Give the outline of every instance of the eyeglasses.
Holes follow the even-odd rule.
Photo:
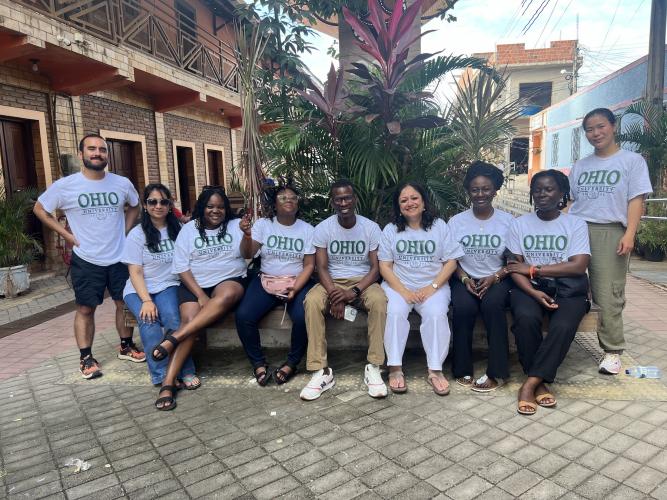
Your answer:
[[[277,198],[276,196],[277,201],[283,204],[287,203],[288,202],[297,202],[299,201],[299,197],[295,195],[277,195]]]
[[[169,206],[171,203],[171,201],[167,199],[158,199],[150,198],[146,200],[146,204],[150,206],[157,206],[158,204],[161,206]]]

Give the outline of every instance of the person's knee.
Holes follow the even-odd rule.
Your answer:
[[[317,292],[313,293],[312,289],[306,296],[304,300],[304,310],[307,311],[307,314],[320,312],[324,312],[326,303],[326,295],[323,295]]]
[[[170,330],[177,330],[180,326],[181,320],[180,315],[176,312],[162,312],[162,310],[159,314],[160,318],[160,323],[161,321],[163,327]]]
[[[92,318],[94,315],[96,308],[91,306],[81,305],[77,305],[77,310],[76,310],[78,314],[86,318]]]
[[[473,317],[477,315],[479,311],[479,309],[476,303],[471,301],[463,300],[465,301],[460,301],[452,302],[452,312],[455,317]]]
[[[375,293],[370,295],[366,301],[366,307],[368,308],[368,312],[372,314],[378,313],[381,314],[387,314],[388,307],[387,303],[388,303],[386,296],[382,293]]]

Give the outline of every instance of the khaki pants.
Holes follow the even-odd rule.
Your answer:
[[[325,329],[325,316],[328,311],[328,296],[323,286],[318,283],[308,293],[304,301],[305,317],[308,338],[307,361],[307,370],[314,371],[328,367],[326,334]],[[361,307],[368,313],[368,362],[380,366],[385,360],[383,340],[386,320],[387,300],[384,292],[378,284],[374,283],[362,292],[358,302]],[[333,279],[334,283],[342,288],[348,289],[358,284],[362,277],[357,278],[351,278]]]
[[[600,347],[607,352],[622,352],[625,346],[622,312],[625,304],[625,287],[629,256],[617,256],[616,251],[619,241],[625,232],[625,228],[621,223],[604,224],[588,223],[591,253],[589,272],[593,300],[600,308],[600,324],[598,330],[598,336]]]

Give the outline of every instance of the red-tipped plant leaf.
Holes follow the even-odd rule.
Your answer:
[[[380,11],[379,6],[377,0],[368,0],[368,4],[369,18],[378,35],[380,35],[382,31],[386,31],[384,23],[382,18],[385,16]]]
[[[374,36],[370,32],[354,15],[346,6],[343,6],[343,13],[345,20],[359,37],[363,40],[364,44],[357,44],[361,47],[366,46],[372,50],[367,50],[367,52],[372,55],[375,51],[374,59],[380,60],[380,53],[379,48]]]
[[[403,12],[402,5],[401,6],[397,6],[393,9],[389,24],[388,30],[389,36],[392,40],[395,39],[399,22],[402,16]],[[398,0],[399,3],[402,0]]]

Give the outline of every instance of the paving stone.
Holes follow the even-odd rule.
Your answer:
[[[585,498],[592,499],[605,499],[611,491],[613,491],[619,484],[618,482],[605,476],[599,474],[595,474],[586,480],[577,487],[575,491]]]
[[[516,498],[498,487],[494,487],[487,490],[483,493],[477,497],[477,500],[510,500]],[[442,497],[443,499],[448,498],[443,495]]]
[[[377,453],[373,449],[369,447],[364,444],[358,444],[354,446],[341,451],[331,457],[341,466],[354,462],[359,459],[367,456],[373,453]]]
[[[419,478],[425,480],[434,475],[452,466],[453,462],[442,456],[438,455],[421,462],[417,465],[410,468],[410,472]]]
[[[185,491],[181,489],[180,483],[173,479],[168,479],[152,484],[148,484],[126,495],[132,500],[146,500],[159,498],[162,500],[171,496],[173,499],[179,498],[181,499],[186,497]]]
[[[527,469],[521,469],[500,482],[496,485],[511,494],[517,496],[521,495],[540,482],[543,478],[537,474]]]
[[[260,471],[241,480],[242,484],[250,491],[254,490],[288,475],[288,472],[279,465],[272,466],[273,467]]]
[[[344,469],[338,469],[320,477],[311,482],[307,485],[310,490],[317,495],[321,495],[341,485],[350,481],[355,477]]]
[[[641,467],[642,465],[623,456],[617,457],[611,462],[601,469],[601,473],[606,476],[617,481],[623,481]]]
[[[118,479],[115,475],[111,474],[102,477],[79,485],[66,490],[67,498],[73,500],[81,498],[94,496],[99,499],[100,492],[113,493],[116,489],[120,490]]]
[[[418,500],[424,500],[433,498],[438,494],[438,490],[429,484],[425,482],[418,482],[418,483],[399,493],[392,497],[393,498],[403,500],[403,499]]]
[[[571,463],[555,474],[550,479],[553,481],[566,488],[571,489],[578,485],[593,474],[593,471],[576,463]]]
[[[493,487],[493,485],[484,479],[476,475],[475,475],[450,489],[445,494],[455,500],[469,500],[477,497],[485,491]]]
[[[403,471],[399,466],[391,462],[387,462],[378,467],[370,469],[363,474],[359,476],[360,480],[369,488],[374,488],[388,481],[392,478],[400,475]]]
[[[503,457],[487,466],[488,467],[483,467],[476,471],[477,474],[492,483],[495,484],[508,477],[518,470],[520,466],[507,458]]]
[[[283,466],[289,471],[294,472],[298,470],[303,469],[307,467],[315,464],[325,458],[324,454],[317,450],[311,449],[311,450],[292,459],[282,462]]]
[[[346,465],[344,468],[355,476],[361,476],[374,469],[382,467],[387,462],[387,458],[377,452],[373,451],[373,452]]]
[[[593,449],[594,449],[594,445],[576,438],[571,440],[564,445],[555,449],[556,453],[558,453],[567,458],[571,460],[575,460],[579,457]]]
[[[336,463],[330,458],[325,458],[297,470],[293,473],[301,482],[313,481],[337,469]]]
[[[509,457],[515,462],[519,463],[525,467],[534,462],[543,456],[549,453],[548,451],[538,446],[531,444],[521,447]]]
[[[439,490],[443,492],[464,481],[473,474],[466,469],[456,464],[449,467],[441,472],[430,477],[427,482]]]
[[[207,479],[215,475],[221,474],[227,470],[223,464],[214,461],[214,462],[209,463],[202,467],[189,468],[184,471],[180,469],[174,470],[174,474],[178,470],[182,473],[178,474],[178,481],[185,487],[189,486]]]
[[[599,444],[600,447],[609,451],[613,453],[620,454],[639,441],[632,437],[625,434],[620,433],[616,433],[605,440]]]
[[[422,446],[417,446],[417,447],[399,456],[395,459],[402,467],[409,468],[413,467],[430,458],[434,456],[434,453],[429,449]]]
[[[230,472],[224,472],[197,482],[186,487],[188,494],[195,498],[214,492],[222,497],[222,488],[230,485],[236,481]],[[245,491],[241,485],[234,487],[234,491]]]
[[[507,456],[514,452],[520,448],[529,444],[524,440],[514,435],[510,435],[490,447],[491,450],[500,455]]]
[[[621,484],[621,485],[611,492],[606,495],[606,500],[625,500],[639,498],[643,497],[642,493],[626,485]]]
[[[297,480],[290,476],[287,476],[280,479],[255,490],[252,493],[257,500],[270,500],[287,493],[292,492],[298,488],[300,484]],[[296,495],[294,498],[298,498]]]
[[[618,456],[600,448],[595,448],[577,459],[577,463],[596,471],[599,470]]]
[[[545,479],[521,495],[521,498],[527,500],[532,500],[553,499],[558,498],[565,494],[567,490],[554,482],[547,479]]]
[[[387,481],[374,488],[374,491],[383,498],[387,498],[397,493],[403,492],[409,488],[417,485],[421,481],[408,472],[403,472],[391,478]]]
[[[642,467],[628,478],[624,482],[625,484],[646,494],[650,493],[654,489],[664,481],[667,475],[655,469],[648,467]]]
[[[659,447],[650,444],[643,441],[640,441],[626,450],[623,455],[628,458],[637,462],[641,463],[645,463],[649,461],[652,457],[656,455],[661,451]]]

